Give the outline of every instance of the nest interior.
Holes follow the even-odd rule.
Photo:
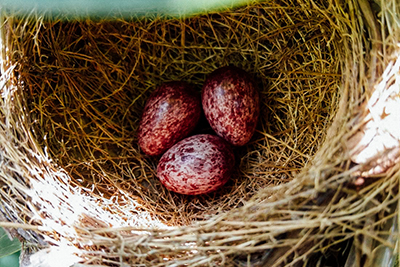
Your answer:
[[[345,217],[361,211],[368,205],[359,198],[374,195],[372,186],[359,193],[343,187],[355,171],[345,151],[347,147],[343,140],[353,135],[365,114],[362,103],[371,95],[366,86],[374,76],[363,68],[373,60],[377,64],[375,76],[381,74],[378,68],[394,58],[389,56],[381,60],[368,56],[374,45],[365,45],[369,39],[376,38],[374,28],[363,24],[359,5],[350,1],[289,1],[267,0],[240,8],[179,19],[160,17],[98,21],[8,17],[3,23],[3,38],[12,49],[6,57],[12,64],[3,64],[3,88],[13,81],[10,93],[3,93],[3,150],[9,155],[3,166],[2,198],[10,203],[1,205],[2,219],[26,225],[29,231],[17,233],[27,240],[39,246],[67,244],[81,262],[116,265],[124,262],[162,265],[176,262],[187,264],[221,263],[237,252],[248,254],[277,247],[292,246],[288,252],[270,256],[276,264],[301,262],[313,252],[326,250],[328,239],[334,244],[354,237],[357,227],[363,229],[366,218],[352,221],[348,227]],[[165,189],[156,177],[157,157],[144,156],[137,143],[137,129],[146,100],[156,87],[166,81],[183,80],[194,84],[199,92],[207,74],[224,65],[235,65],[248,71],[256,82],[261,96],[261,113],[257,131],[248,145],[234,148],[237,162],[235,173],[226,186],[216,192],[201,196],[186,196],[172,193]],[[390,55],[395,46],[392,39],[399,31],[394,27],[384,31],[387,35],[384,52]],[[381,191],[391,192],[385,203],[388,208],[393,202],[394,174],[393,170]],[[204,117],[192,134],[212,132]],[[342,216],[333,228],[327,221]],[[393,1],[393,6],[386,4],[390,12],[399,8]],[[253,258],[245,257],[239,261],[254,263]],[[310,204],[310,200],[325,207],[319,209]],[[303,227],[303,232],[287,233],[288,229],[297,230]],[[318,197],[321,192],[328,192],[325,198]],[[347,204],[349,213],[340,210]],[[144,231],[146,240],[136,231]],[[265,254],[255,256],[265,260]],[[297,227],[287,228],[291,223]]]
[[[130,21],[42,22],[35,38],[23,38],[20,46],[25,48],[22,60],[31,64],[24,64],[19,71],[20,78],[26,85],[25,92],[33,129],[41,146],[46,148],[55,162],[69,173],[75,185],[90,188],[92,193],[105,198],[119,195],[121,190],[132,198],[139,199],[144,209],[163,217],[168,224],[183,224],[240,206],[262,187],[287,181],[302,169],[318,148],[335,113],[339,97],[340,68],[336,53],[338,44],[327,19],[316,12],[309,12],[297,7],[293,8],[270,1],[230,12],[214,13],[184,20],[159,18]],[[260,121],[255,136],[248,145],[235,149],[238,164],[236,174],[222,190],[205,196],[190,197],[172,193],[164,189],[155,174],[158,158],[145,156],[137,146],[137,129],[146,99],[157,86],[166,81],[183,80],[194,84],[200,91],[206,76],[215,69],[226,65],[236,65],[251,73],[257,83],[262,99]],[[203,117],[198,127],[193,133],[212,133]]]

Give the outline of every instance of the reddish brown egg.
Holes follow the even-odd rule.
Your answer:
[[[185,82],[177,81],[162,84],[149,98],[145,106],[143,114],[140,123],[138,133],[138,142],[143,152],[149,155],[160,155],[180,140],[187,136],[195,127],[200,117],[201,111],[201,103],[200,96],[196,94],[191,85]]]
[[[227,182],[231,176],[235,161],[231,146],[224,140],[216,135],[200,134],[183,139],[168,150],[160,159],[157,169],[157,174],[159,179],[166,188],[177,193],[191,195],[206,194],[219,188]]]
[[[228,66],[217,69],[208,76],[203,86],[202,93],[202,104],[205,115],[209,123],[215,132],[233,145],[241,146],[247,143],[251,138],[255,131],[259,114],[259,95],[255,85],[250,76],[244,70],[232,66]]]

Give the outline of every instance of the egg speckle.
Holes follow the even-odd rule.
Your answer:
[[[260,110],[259,103],[259,95],[255,85],[248,73],[238,67],[228,66],[217,69],[208,76],[203,86],[202,93],[202,104],[205,115],[210,125],[217,134],[229,142],[234,145],[241,146],[247,143],[254,134],[256,127]]]
[[[138,141],[142,151],[149,155],[159,155],[163,153],[177,142],[187,136],[195,127],[200,117],[201,111],[201,102],[200,98],[189,83],[179,81],[163,83],[149,98],[146,103],[142,117],[139,125],[138,136]]]
[[[226,141],[216,135],[200,134],[183,139],[168,150],[161,158],[158,164],[157,171],[157,175],[163,185],[168,189],[177,193],[189,195],[196,195],[208,193],[217,189],[224,185],[230,179],[234,165],[234,155],[231,147]]]

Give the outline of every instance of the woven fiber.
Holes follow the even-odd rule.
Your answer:
[[[399,169],[400,111],[399,107],[400,73],[400,4],[395,0],[368,1],[364,0],[267,0],[239,8],[182,18],[151,17],[107,20],[66,20],[37,15],[21,17],[4,12],[1,25],[0,174],[0,225],[23,242],[23,266],[345,266],[391,266],[385,260],[395,261],[399,192]],[[199,93],[206,76],[218,67],[233,65],[245,70],[255,79],[261,98],[261,112],[256,132],[248,145],[234,148],[236,167],[230,181],[218,191],[202,196],[186,196],[167,191],[157,178],[156,169],[159,158],[147,156],[140,151],[137,140],[138,125],[146,101],[157,86],[166,81],[182,80],[192,83]],[[192,134],[213,132],[204,117]]]

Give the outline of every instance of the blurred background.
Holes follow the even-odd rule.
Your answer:
[[[4,228],[0,228],[0,267],[19,267],[19,256],[21,247],[20,243],[17,239],[11,240],[3,229]]]

